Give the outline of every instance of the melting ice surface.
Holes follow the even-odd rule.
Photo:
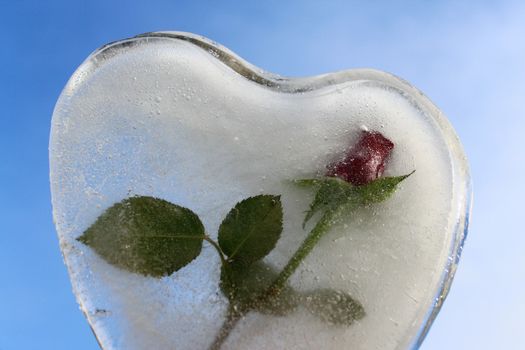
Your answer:
[[[300,227],[313,193],[291,186],[287,180],[314,176],[325,169],[326,164],[356,140],[362,127],[380,131],[396,145],[385,175],[400,175],[417,170],[389,200],[371,208],[359,210],[327,233],[289,281],[298,291],[326,287],[348,292],[363,304],[368,315],[349,327],[326,324],[300,307],[289,316],[279,317],[250,312],[237,326],[222,349],[400,349],[413,345],[432,308],[457,243],[454,237],[461,215],[462,193],[454,183],[463,170],[456,163],[462,152],[454,148],[444,121],[435,119],[436,110],[419,102],[422,98],[394,86],[406,84],[381,72],[366,71],[344,78],[342,73],[332,75],[334,82],[299,93],[284,92],[247,79],[204,49],[186,41],[161,37],[132,39],[106,48],[89,57],[71,78],[58,101],[53,118],[50,153],[54,218],[75,294],[104,349],[207,349],[223,321],[228,303],[219,288],[220,263],[217,254],[205,242],[203,253],[187,266],[168,277],[159,279],[133,274],[110,265],[76,239],[112,204],[133,195],[152,195],[189,208],[200,216],[209,234],[215,238],[220,221],[238,201],[258,193],[281,194],[285,213],[282,237],[265,261],[280,270],[308,233]],[[281,83],[306,87],[317,85],[316,78]]]

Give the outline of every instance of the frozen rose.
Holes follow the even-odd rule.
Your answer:
[[[359,141],[346,152],[343,159],[335,163],[329,164],[326,176],[333,177],[338,177],[355,185],[364,185],[380,177],[383,173],[386,161],[394,147],[394,143],[378,132],[363,131]]]

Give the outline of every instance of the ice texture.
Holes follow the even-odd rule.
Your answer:
[[[300,226],[314,192],[293,187],[287,180],[314,176],[358,138],[361,127],[379,131],[396,144],[385,175],[400,175],[417,170],[388,201],[355,212],[325,235],[289,281],[298,291],[326,287],[347,291],[364,305],[367,316],[349,327],[326,324],[300,307],[289,316],[279,317],[250,312],[237,326],[222,349],[400,349],[410,346],[429,314],[449,263],[458,218],[457,197],[454,187],[454,163],[445,133],[430,111],[408,93],[379,79],[351,79],[308,90],[309,79],[292,82],[307,88],[302,92],[292,93],[264,86],[242,76],[207,51],[187,41],[168,38],[139,38],[106,48],[89,57],[73,75],[59,99],[53,117],[50,147],[51,177],[54,216],[62,250],[77,299],[104,349],[207,349],[222,323],[229,303],[219,290],[220,262],[216,253],[205,241],[202,254],[190,264],[170,276],[159,279],[137,275],[109,265],[91,249],[76,240],[109,206],[132,195],[151,195],[188,207],[200,216],[208,233],[215,238],[222,218],[240,200],[261,193],[283,195],[284,229],[281,239],[265,261],[280,270],[308,233]]]

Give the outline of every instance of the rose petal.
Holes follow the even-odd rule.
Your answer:
[[[328,170],[325,176],[338,177],[355,185],[364,185],[378,178],[383,174],[385,167],[385,163],[391,152],[394,147],[394,143],[378,132],[363,131],[361,137],[358,142],[347,151],[344,157],[341,161],[332,164],[328,166]]]

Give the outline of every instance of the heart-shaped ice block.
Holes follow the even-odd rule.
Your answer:
[[[419,346],[448,291],[457,264],[468,223],[470,192],[468,168],[459,140],[441,112],[423,94],[403,80],[376,70],[352,70],[309,78],[287,79],[259,70],[225,48],[202,37],[184,33],[152,33],[106,45],[91,55],[76,71],[61,94],[53,116],[50,146],[51,182],[54,216],[61,247],[76,297],[103,349],[208,349],[222,326],[230,305],[219,285],[221,261],[212,246],[205,241],[200,255],[178,271],[160,278],[135,273],[110,263],[89,246],[77,240],[109,206],[135,195],[157,197],[190,209],[199,216],[208,234],[215,240],[221,220],[240,200],[263,193],[280,195],[284,213],[283,230],[275,248],[263,259],[265,263],[280,271],[309,232],[301,224],[314,192],[295,187],[290,180],[323,174],[327,164],[356,141],[363,127],[382,133],[396,144],[385,171],[385,176],[400,175],[416,170],[387,201],[355,209],[329,230],[288,280],[291,287],[300,292],[321,288],[341,291],[359,301],[367,315],[355,319],[351,325],[334,324],[315,316],[302,304],[283,316],[254,311],[245,313],[222,343],[222,349],[402,349]]]

